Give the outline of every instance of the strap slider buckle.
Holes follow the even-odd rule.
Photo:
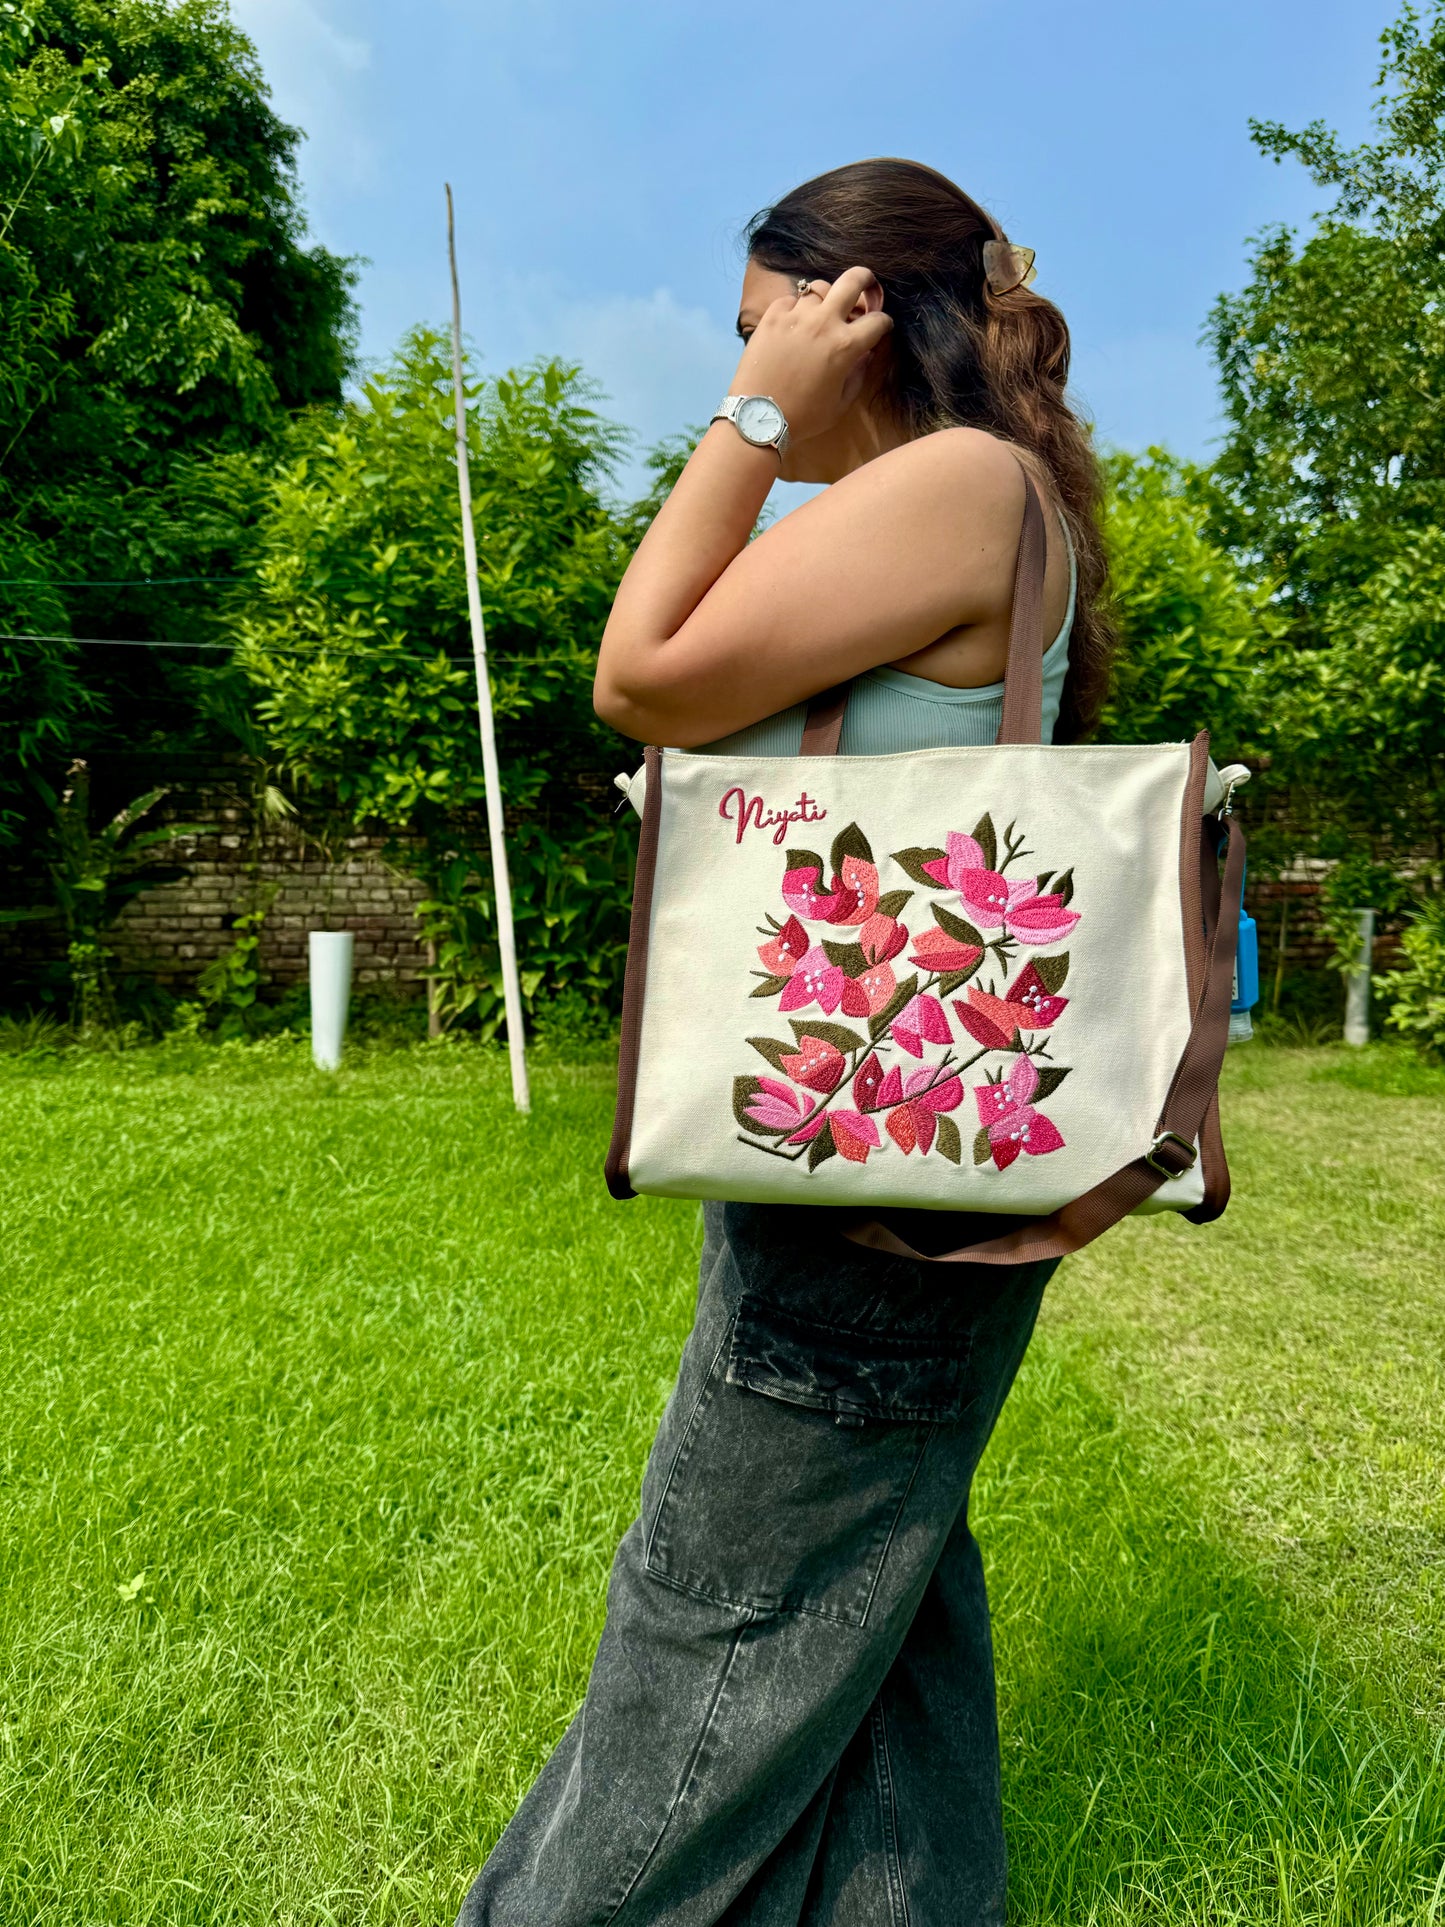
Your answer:
[[[1194,1144],[1176,1132],[1166,1130],[1159,1133],[1149,1151],[1144,1154],[1144,1162],[1165,1179],[1182,1176],[1192,1169],[1199,1154]]]

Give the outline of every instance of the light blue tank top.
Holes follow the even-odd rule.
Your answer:
[[[841,755],[867,755],[936,747],[993,745],[1002,720],[1003,682],[959,689],[886,666],[879,666],[854,679],[845,713],[840,746]],[[748,755],[799,755],[807,704],[800,703],[712,743],[698,746],[699,753],[730,753]],[[1062,626],[1043,656],[1042,741],[1052,741],[1068,666],[1070,641],[1077,597],[1077,563],[1066,525],[1060,516],[1069,555],[1069,595]]]

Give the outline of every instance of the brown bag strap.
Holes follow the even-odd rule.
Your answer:
[[[998,744],[1039,743],[1042,737],[1043,600],[1047,551],[1044,513],[1036,482],[1020,462],[1025,484],[1025,499],[1016,563]],[[837,755],[851,683],[842,683],[818,694],[809,702],[800,753],[809,756]]]
[[[852,1241],[897,1255],[930,1262],[1016,1264],[1065,1255],[1093,1241],[1150,1196],[1166,1179],[1191,1169],[1195,1158],[1194,1144],[1212,1114],[1227,1037],[1244,863],[1244,837],[1237,821],[1226,819],[1227,851],[1222,881],[1217,888],[1207,881],[1202,896],[1206,925],[1206,962],[1189,1034],[1165,1100],[1150,1149],[1053,1213],[1016,1228],[1010,1233],[933,1257],[917,1251],[877,1221],[860,1222],[845,1233]],[[1200,862],[1205,878],[1219,875],[1215,819],[1202,819]]]

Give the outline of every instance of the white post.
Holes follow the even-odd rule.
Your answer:
[[[1360,946],[1355,970],[1346,979],[1346,1010],[1344,1024],[1344,1041],[1347,1045],[1364,1046],[1370,1042],[1369,999],[1372,966],[1375,912],[1371,907],[1357,911]]]
[[[458,479],[470,624],[474,658],[487,813],[514,1104],[522,1113],[530,1110],[522,1008],[505,843],[503,808],[486,655],[471,499],[461,339],[461,314],[455,249],[452,192],[447,183],[448,240],[452,295],[452,347]]]
[[[347,1023],[355,938],[351,932],[312,931],[309,935],[309,980],[313,1063],[320,1069],[334,1072],[340,1065]]]

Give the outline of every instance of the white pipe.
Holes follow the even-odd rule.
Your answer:
[[[461,315],[455,251],[452,193],[447,183],[448,240],[452,293],[452,351],[457,464],[469,615],[474,658],[489,837],[514,1104],[519,1111],[530,1112],[530,1102],[522,1006],[516,955],[510,886],[505,844],[502,798],[489,685],[470,485],[461,340]]]
[[[312,931],[309,935],[309,979],[313,1061],[318,1069],[332,1071],[340,1066],[348,1015],[353,963],[354,938],[351,932]]]
[[[1344,1024],[1344,1043],[1353,1046],[1365,1046],[1370,1040],[1369,1001],[1372,965],[1375,912],[1371,907],[1357,911],[1360,946],[1355,969],[1346,979],[1346,1010]]]

